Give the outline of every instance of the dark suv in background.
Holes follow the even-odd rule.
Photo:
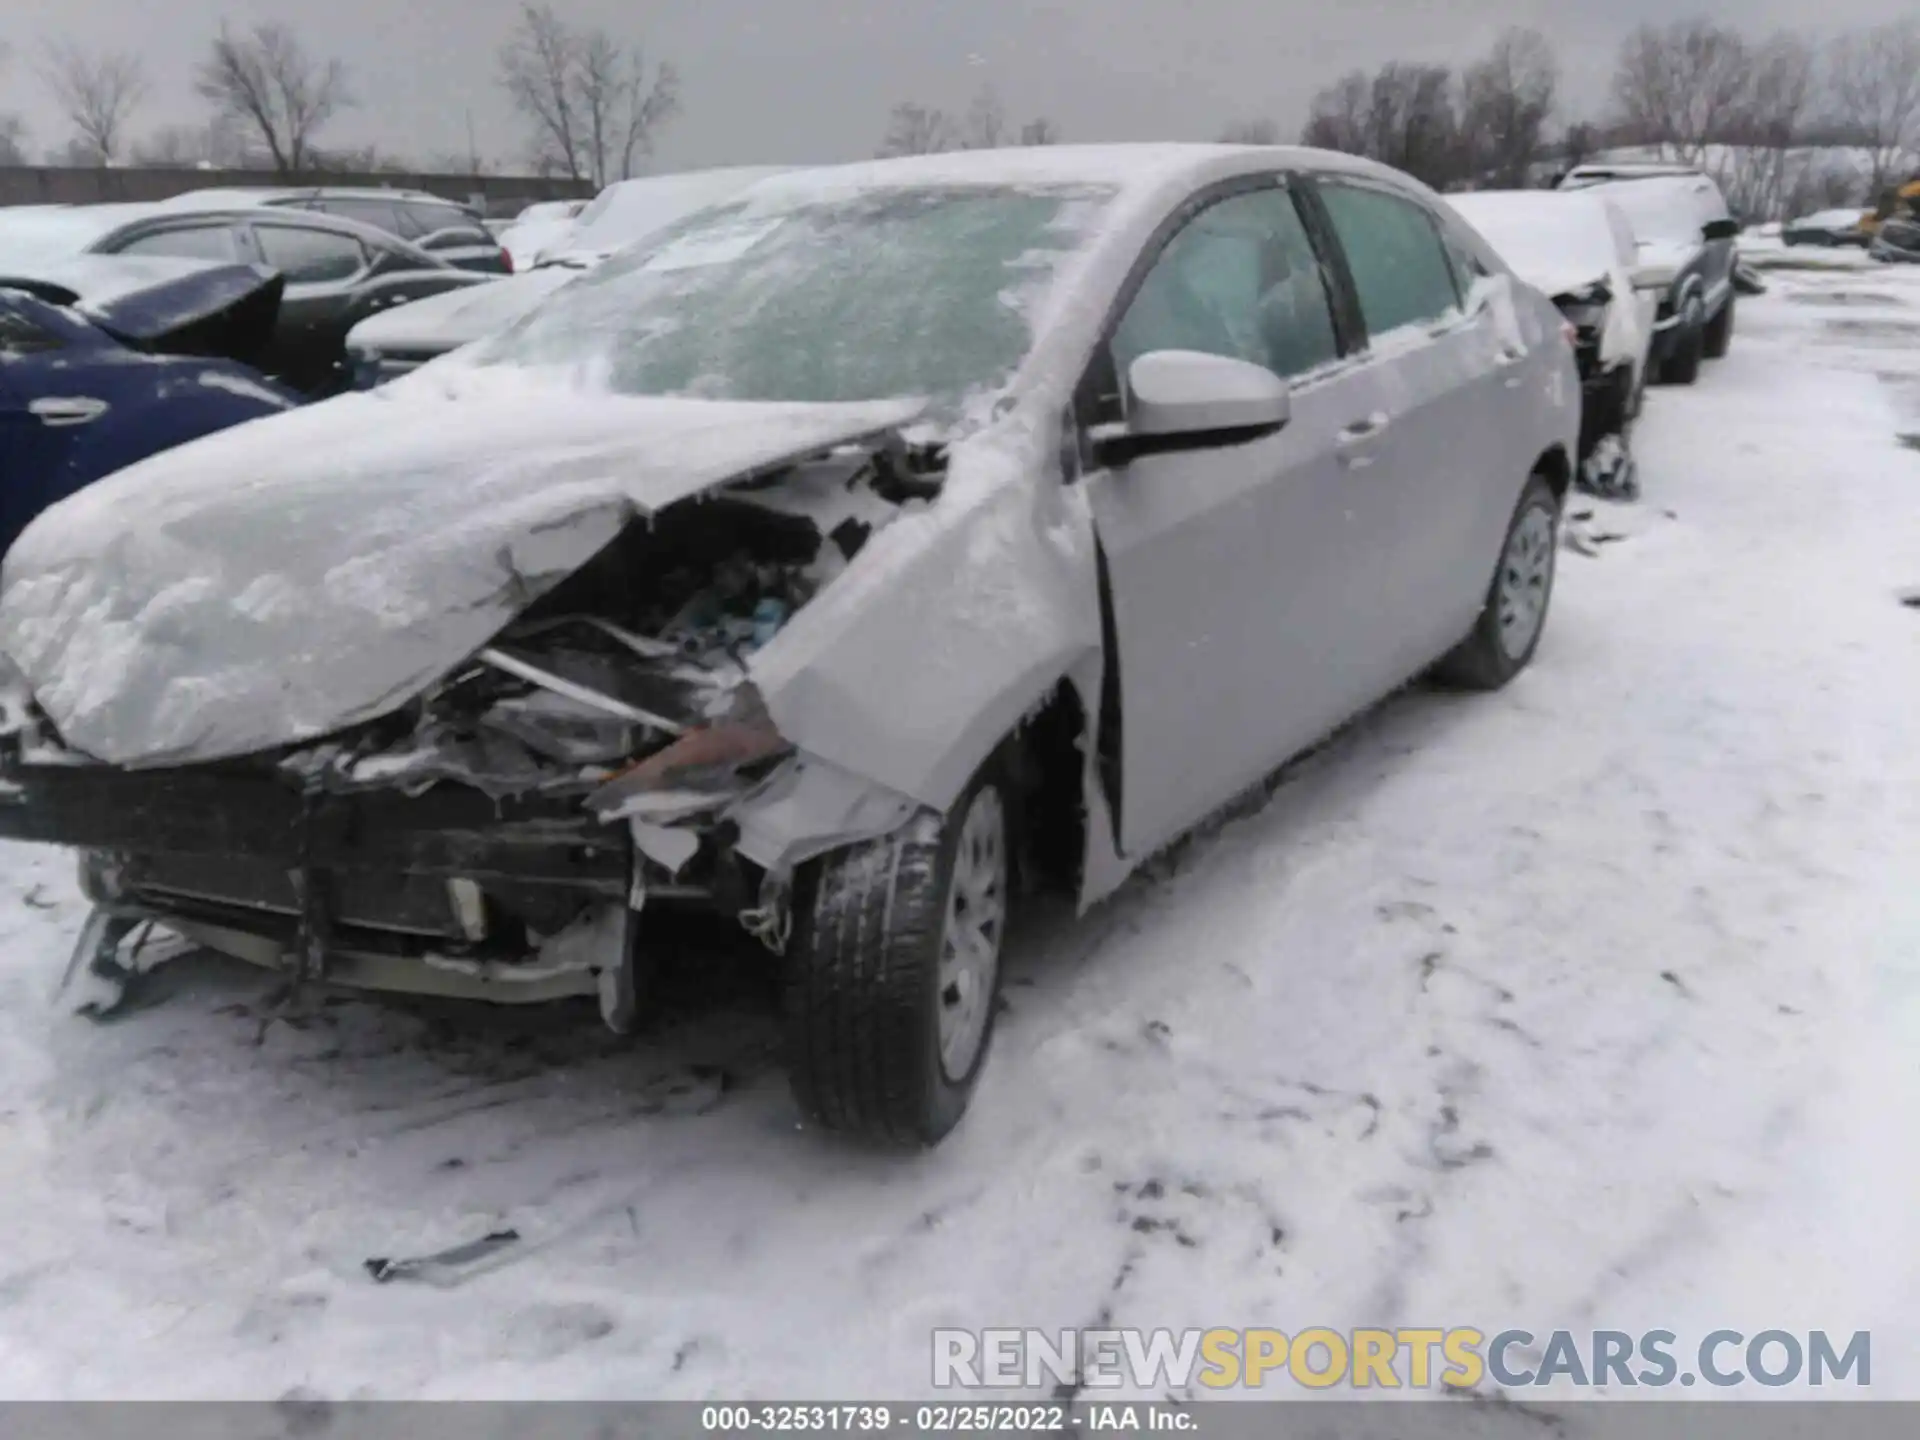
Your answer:
[[[362,187],[223,188],[190,192],[161,203],[168,209],[231,209],[250,205],[271,206],[312,211],[368,225],[408,241],[423,251],[459,268],[490,274],[511,274],[511,258],[471,208],[423,191]]]
[[[1704,360],[1724,357],[1730,348],[1734,326],[1738,223],[1732,216],[1717,182],[1705,172],[1685,166],[1653,164],[1595,164],[1576,167],[1562,179],[1558,188],[1590,190],[1615,203],[1627,217],[1637,244],[1636,288],[1657,290],[1660,296],[1647,372],[1663,383],[1693,384]]]

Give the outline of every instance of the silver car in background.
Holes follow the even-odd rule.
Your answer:
[[[781,176],[598,267],[504,333],[397,382],[189,445],[97,485],[39,517],[5,561],[0,644],[18,672],[0,755],[0,834],[78,846],[95,911],[75,958],[98,978],[123,977],[127,933],[149,921],[305,981],[517,1001],[588,995],[620,1029],[645,1005],[655,913],[690,905],[739,920],[780,969],[792,1086],[812,1121],[895,1145],[933,1144],[960,1120],[988,1052],[1007,925],[1028,888],[1054,884],[1089,907],[1157,851],[1351,717],[1422,672],[1492,690],[1526,668],[1542,636],[1580,415],[1578,378],[1561,316],[1424,186],[1374,163],[1311,150],[1221,146],[1107,146],[934,155]]]

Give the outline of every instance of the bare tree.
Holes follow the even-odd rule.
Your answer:
[[[27,161],[25,146],[27,130],[24,120],[17,114],[7,111],[0,111],[0,165],[24,165]],[[11,49],[4,41],[0,41],[0,70],[4,70]]]
[[[344,65],[336,59],[323,62],[310,58],[292,29],[276,23],[262,23],[241,34],[223,24],[196,76],[195,90],[220,113],[253,130],[270,156],[274,170],[281,175],[297,175],[312,167],[314,135],[338,112],[352,104]]]
[[[1624,127],[1636,140],[1688,164],[1704,163],[1708,145],[1723,138],[1737,124],[1748,99],[1754,63],[1750,47],[1738,31],[1704,20],[1685,20],[1663,26],[1641,25],[1623,42],[1612,86],[1614,102]]]
[[[1523,187],[1543,154],[1547,122],[1553,110],[1559,67],[1546,38],[1532,30],[1513,27],[1499,37],[1486,57],[1467,68],[1462,78],[1461,129],[1468,171],[1486,183],[1503,188]]]
[[[206,128],[177,125],[166,125],[154,130],[131,147],[132,157],[137,163],[165,167],[183,167],[212,161]]]
[[[1232,122],[1222,129],[1219,137],[1220,143],[1252,145],[1276,145],[1281,143],[1281,133],[1277,124],[1270,119],[1252,118]]]
[[[996,92],[989,86],[983,86],[972,100],[962,124],[962,148],[987,149],[998,148],[1006,142],[1007,126],[1004,108]]]
[[[542,173],[558,173],[599,186],[633,176],[638,158],[651,152],[654,136],[680,109],[679,77],[673,65],[664,62],[650,67],[641,47],[618,44],[605,30],[572,30],[547,3],[523,5],[518,24],[499,54],[499,81],[528,126],[531,157]]]
[[[942,110],[912,102],[900,102],[893,107],[877,155],[882,158],[934,153],[960,148],[961,136],[951,117]]]
[[[1829,72],[1836,117],[1869,153],[1870,198],[1877,198],[1920,150],[1920,21],[1905,19],[1836,40],[1829,54]]]
[[[1591,158],[1600,149],[1600,137],[1597,127],[1587,120],[1568,123],[1558,149],[1562,170],[1570,170]]]
[[[1725,162],[1715,169],[1732,212],[1750,220],[1778,217],[1787,206],[1787,192],[1792,182],[1796,149],[1805,144],[1808,118],[1818,96],[1816,48],[1805,38],[1790,32],[1780,32],[1752,47],[1749,81],[1740,110],[1720,137],[1733,143]],[[1805,172],[1809,157],[1802,155],[1800,169]]]
[[[1314,147],[1362,155],[1372,153],[1368,124],[1372,103],[1372,82],[1364,72],[1356,70],[1348,73],[1316,94],[1311,101],[1308,120],[1302,135],[1302,143]]]
[[[91,163],[106,165],[118,157],[128,121],[149,90],[141,58],[128,52],[91,54],[68,42],[48,42],[41,74],[57,99],[70,126],[79,152],[91,156]]]
[[[1058,143],[1058,129],[1046,117],[1037,117],[1013,131],[1006,120],[1005,111],[996,92],[989,85],[977,92],[964,116],[957,119],[942,109],[907,100],[893,106],[876,156],[884,158],[958,150],[996,148],[1010,144],[1041,145]]]
[[[1444,66],[1392,62],[1382,67],[1374,77],[1368,120],[1371,156],[1439,188],[1454,182],[1464,174],[1460,127],[1453,101],[1453,74]]]

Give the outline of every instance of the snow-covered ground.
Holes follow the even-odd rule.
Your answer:
[[[691,984],[683,1015],[641,1042],[614,1041],[588,1016],[439,1012],[339,1001],[299,1028],[265,1016],[259,978],[207,960],[162,969],[166,1002],[106,1026],[63,1015],[47,998],[82,914],[64,855],[0,852],[0,1396],[910,1397],[928,1391],[933,1325],[1396,1325],[1875,1331],[1874,1394],[1920,1397],[1920,1352],[1906,1319],[1920,1274],[1910,1215],[1920,1123],[1920,613],[1896,598],[1920,582],[1920,455],[1896,437],[1920,432],[1920,269],[1849,267],[1771,272],[1772,294],[1742,301],[1735,349],[1692,389],[1653,392],[1639,438],[1645,500],[1618,508],[1584,500],[1539,661],[1510,691],[1487,699],[1414,693],[1384,706],[1275,790],[1084,920],[1039,916],[1020,943],[994,1057],[969,1119],[941,1150],[907,1161],[869,1155],[796,1128],[766,1008],[749,983]],[[364,1259],[439,1249],[505,1225],[524,1237],[457,1288],[370,1282]]]

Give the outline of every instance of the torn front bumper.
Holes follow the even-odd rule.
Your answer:
[[[656,903],[732,918],[777,952],[785,940],[791,869],[826,851],[891,833],[918,811],[914,803],[810,756],[793,756],[736,796],[689,821],[669,823],[652,813],[605,817],[575,791],[497,798],[452,782],[419,790],[319,791],[275,766],[228,764],[141,771],[79,762],[64,754],[33,764],[12,745],[0,757],[0,837],[78,848],[83,888],[97,907],[124,918],[153,920],[199,944],[289,975],[371,990],[520,1004],[607,993],[608,977],[629,961],[636,914]],[[659,839],[668,832],[682,842],[666,855]]]
[[[0,837],[72,846],[82,851],[82,885],[92,901],[115,914],[158,921],[188,938],[254,963],[351,987],[524,1003],[598,992],[605,956],[551,942],[606,912],[627,913],[640,896],[722,905],[755,892],[717,848],[677,878],[660,873],[634,849],[628,827],[598,820],[571,795],[495,799],[459,786],[439,785],[415,795],[375,790],[346,794],[310,792],[273,771],[224,766],[140,771],[83,763],[25,763],[15,754],[0,764]]]

